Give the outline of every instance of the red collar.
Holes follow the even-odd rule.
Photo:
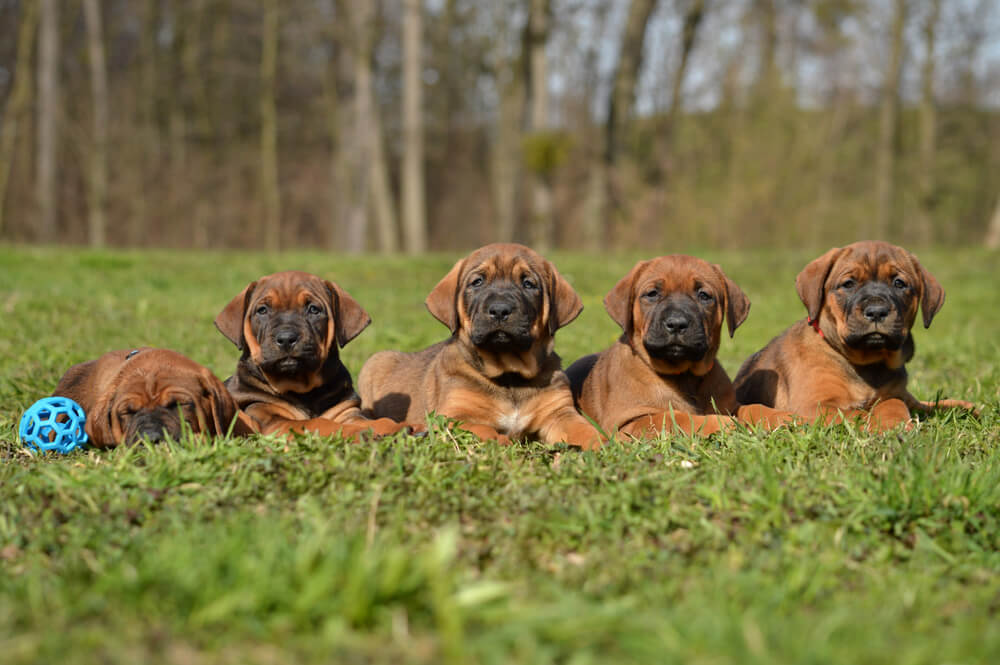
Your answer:
[[[821,338],[825,338],[824,334],[821,329],[819,323],[818,319],[814,320],[807,317],[807,321],[808,325],[814,329],[818,333]]]

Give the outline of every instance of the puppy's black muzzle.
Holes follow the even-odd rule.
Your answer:
[[[532,304],[517,291],[512,289],[494,289],[482,294],[469,308],[472,327],[470,338],[473,344],[488,351],[497,352],[525,351],[535,342],[531,331],[536,313]]]
[[[261,348],[261,366],[268,374],[275,375],[280,374],[291,375],[312,372],[318,368],[320,363],[319,347],[314,332],[299,313],[286,313],[274,317],[258,337]]]
[[[175,439],[180,438],[181,432],[180,419],[179,414],[163,407],[156,407],[151,409],[141,410],[132,416],[126,427],[126,443],[132,444],[144,439],[155,444],[165,441],[168,437]]]
[[[903,314],[905,305],[889,286],[881,282],[868,282],[861,286],[848,300],[844,309],[847,313],[848,334],[844,340],[847,345],[854,348],[876,350],[880,349],[899,350],[906,340]]]
[[[643,341],[644,347],[652,357],[672,362],[690,361],[695,362],[701,360],[710,348],[702,320],[703,314],[694,303],[673,300],[669,300],[652,311],[652,323],[648,326]]]

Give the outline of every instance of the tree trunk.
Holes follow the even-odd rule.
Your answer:
[[[106,243],[106,225],[108,162],[108,128],[109,122],[107,74],[101,11],[98,0],[83,0],[83,6],[87,31],[88,52],[93,113],[93,143],[89,163],[89,211],[88,238],[91,247],[103,247]]]
[[[267,0],[264,7],[261,62],[260,67],[261,87],[259,105],[261,126],[260,141],[261,180],[263,203],[263,235],[266,249],[273,251],[280,249],[281,227],[281,208],[277,158],[277,119],[275,95],[278,54],[278,35],[279,31],[278,0]]]
[[[519,191],[521,186],[521,145],[524,126],[525,87],[526,81],[519,75],[528,68],[516,66],[515,59],[509,57],[505,50],[505,36],[502,30],[498,30],[491,45],[495,64],[494,76],[498,102],[494,134],[490,143],[490,160],[491,190],[495,220],[494,238],[502,242],[511,242],[515,240],[517,228]],[[491,7],[493,11],[492,26],[506,26],[508,19],[504,2],[494,2]]]
[[[919,114],[920,120],[920,159],[918,233],[918,243],[929,246],[933,241],[933,212],[935,201],[934,165],[936,148],[937,121],[934,94],[934,82],[936,63],[936,30],[941,8],[941,0],[932,0],[924,30],[925,57],[921,75],[921,85],[922,91]]]
[[[427,250],[427,234],[424,167],[424,148],[422,98],[422,54],[423,12],[421,0],[404,0],[403,37],[403,138],[402,193],[402,210],[404,238],[407,254],[420,254]]]
[[[56,167],[58,120],[60,106],[59,61],[59,0],[40,0],[40,16],[38,70],[38,104],[36,182],[36,198],[39,214],[37,237],[44,242],[54,242],[57,238],[56,214],[57,210]]]
[[[138,113],[138,150],[141,155],[137,191],[133,193],[131,218],[128,229],[128,243],[132,246],[138,246],[145,241],[149,224],[148,216],[150,209],[147,198],[147,187],[154,182],[161,160],[161,148],[159,124],[156,114],[160,97],[157,37],[160,27],[159,0],[145,0],[142,18],[142,37],[139,42],[139,76],[137,109]]]
[[[992,215],[984,241],[986,248],[993,250],[1000,249],[1000,196],[998,196],[997,202]]]
[[[755,11],[759,12],[759,17],[762,43],[761,47],[760,68],[754,86],[752,100],[756,107],[766,106],[771,95],[777,87],[778,81],[777,53],[778,49],[778,20],[776,0],[760,0],[754,4]]]
[[[681,109],[683,85],[691,53],[695,45],[698,31],[705,14],[705,0],[692,0],[685,11],[682,33],[680,57],[673,76],[671,98],[667,116],[667,122],[661,133],[669,137],[673,131],[677,116]]]
[[[527,74],[529,97],[528,131],[540,137],[548,128],[549,103],[548,86],[548,61],[546,51],[549,28],[549,0],[531,0],[530,11],[526,33],[526,48],[528,55],[528,67]],[[529,236],[534,247],[543,252],[550,248],[554,238],[554,227],[551,186],[548,179],[550,174],[542,170],[535,169],[532,174],[531,191],[531,220]]]
[[[11,167],[16,149],[18,126],[31,101],[32,93],[32,80],[30,73],[35,36],[38,20],[38,0],[26,0],[22,4],[22,14],[17,37],[17,50],[13,84],[3,116],[2,131],[0,135],[0,238],[4,232],[4,205]]]
[[[351,0],[351,9],[353,30],[355,35],[355,88],[358,132],[362,143],[361,158],[358,168],[367,168],[367,195],[370,196],[376,225],[376,238],[379,250],[386,253],[398,252],[397,230],[398,226],[390,188],[380,119],[373,89],[372,75],[375,23],[375,3],[370,0]]]
[[[894,176],[896,157],[896,140],[898,120],[899,89],[906,16],[906,0],[894,0],[894,11],[888,64],[883,85],[876,159],[876,218],[872,236],[877,239],[886,239],[890,231],[890,225],[895,194],[894,187]]]
[[[630,5],[624,34],[621,42],[617,64],[613,79],[606,120],[605,159],[609,166],[614,164],[620,149],[620,145],[625,128],[631,118],[639,72],[641,68],[646,30],[649,19],[656,6],[656,0],[633,0]]]
[[[589,188],[591,227],[599,223],[607,226],[613,216],[613,211],[624,198],[616,193],[619,181],[617,170],[623,137],[631,119],[639,73],[641,69],[646,31],[649,19],[656,7],[657,0],[633,0],[630,5],[620,46],[608,102],[601,160],[593,166]],[[586,243],[592,249],[598,249],[609,234],[606,228],[588,228]]]

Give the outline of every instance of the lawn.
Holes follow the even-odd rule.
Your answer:
[[[503,447],[436,430],[428,438],[399,437],[357,445],[315,437],[201,441],[44,457],[28,455],[17,440],[15,427],[23,409],[52,390],[67,367],[112,349],[149,345],[179,350],[226,378],[239,353],[211,324],[216,314],[249,280],[287,267],[311,271],[338,282],[370,312],[374,323],[342,352],[354,376],[370,353],[385,348],[416,349],[443,338],[447,331],[425,311],[422,299],[459,256],[437,255],[421,259],[334,256],[317,253],[265,254],[89,251],[0,247],[0,658],[5,664],[122,662],[177,663],[397,662],[404,663],[992,663],[1000,652],[1000,302],[997,255],[978,250],[921,252],[921,261],[947,289],[947,302],[928,330],[916,330],[917,356],[910,365],[911,390],[925,400],[939,394],[981,404],[981,419],[934,416],[910,432],[871,435],[847,426],[797,428],[771,434],[742,430],[702,440],[674,438],[583,453],[531,444]],[[721,265],[753,301],[748,321],[721,345],[720,360],[732,376],[744,358],[805,312],[794,293],[794,275],[819,252],[698,252]],[[609,344],[617,333],[600,300],[641,255],[588,256],[555,253],[551,257],[584,299],[584,314],[556,336],[564,364]]]

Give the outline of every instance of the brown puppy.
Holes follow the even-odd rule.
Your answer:
[[[365,413],[402,420],[422,419],[431,411],[463,422],[463,428],[485,439],[536,437],[545,443],[564,442],[586,449],[599,447],[604,439],[575,409],[568,381],[553,347],[555,331],[575,319],[583,307],[580,298],[552,264],[527,247],[514,244],[490,244],[459,261],[425,299],[431,314],[451,329],[451,338],[417,353],[385,351],[372,355],[359,374],[359,388]]]
[[[235,373],[225,384],[240,406],[257,424],[263,433],[309,432],[354,437],[369,431],[377,435],[392,434],[408,426],[387,419],[369,420],[362,415],[350,374],[339,358],[339,349],[359,334],[371,322],[368,313],[339,286],[309,273],[288,271],[265,276],[250,284],[221,311],[215,321],[215,326],[243,352]]]
[[[167,436],[176,439],[182,435],[181,417],[195,433],[247,435],[254,431],[252,422],[240,412],[234,400],[222,383],[206,368],[174,351],[144,347],[136,349],[109,352],[95,360],[73,366],[62,377],[53,394],[71,398],[83,408],[87,418],[85,428],[91,444],[96,447],[112,447],[122,443],[133,443],[144,438],[153,442],[163,441]]]
[[[938,281],[908,251],[885,242],[869,241],[832,249],[805,267],[796,279],[796,289],[808,312],[808,318],[793,325],[746,361],[735,378],[736,397],[742,402],[757,402],[792,412],[810,420],[835,421],[842,417],[861,418],[868,429],[882,431],[910,420],[911,410],[925,412],[937,407],[975,408],[970,402],[947,400],[933,404],[919,401],[907,391],[905,363],[913,357],[915,347],[911,332],[919,306],[922,310],[925,329],[944,303],[945,293]]]
[[[609,433],[617,431],[637,437],[650,437],[675,427],[687,433],[707,434],[734,425],[733,415],[744,421],[773,425],[788,421],[790,416],[758,406],[739,407],[729,377],[716,360],[724,317],[731,337],[748,314],[750,303],[743,291],[716,266],[691,256],[671,255],[637,263],[603,300],[612,319],[625,331],[612,348],[580,359],[566,370],[580,409]]]

